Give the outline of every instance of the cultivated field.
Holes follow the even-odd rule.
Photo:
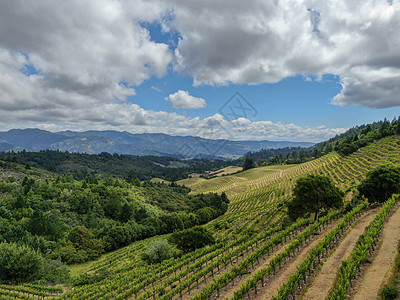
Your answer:
[[[290,199],[293,187],[297,179],[307,174],[321,174],[329,177],[349,195],[370,170],[377,166],[390,163],[400,165],[400,139],[397,135],[380,140],[344,158],[333,152],[316,160],[297,165],[264,167],[245,171],[237,174],[210,179],[194,178],[182,180],[182,184],[191,187],[194,193],[209,192],[226,192],[231,202],[226,214],[205,225],[216,237],[217,243],[175,259],[171,259],[158,264],[148,266],[140,258],[140,253],[147,244],[161,237],[141,241],[107,255],[81,269],[89,274],[101,276],[104,271],[114,274],[96,282],[71,289],[63,293],[59,290],[40,290],[39,286],[0,286],[0,299],[45,299],[59,297],[63,299],[270,299],[299,299],[344,299],[348,297],[356,299],[376,299],[379,288],[388,277],[397,251],[397,243],[400,238],[400,210],[395,196],[383,206],[368,207],[363,203],[348,212],[332,211],[314,224],[308,220],[301,220],[285,226],[286,214],[285,203]]]

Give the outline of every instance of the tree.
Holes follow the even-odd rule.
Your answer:
[[[255,167],[255,164],[253,159],[251,158],[246,158],[243,165],[243,169],[244,171]]]
[[[22,246],[12,243],[6,243],[2,242],[4,243],[0,243],[0,281],[4,280],[7,281],[15,281],[19,282],[24,281],[28,281],[34,279],[40,279],[43,275],[43,270],[45,261],[43,257],[37,252],[31,248],[27,246],[23,245]]]
[[[393,166],[388,165],[384,166],[381,166],[374,169],[367,174],[366,178],[358,187],[360,194],[365,197],[371,202],[379,202],[381,203],[387,200],[392,194],[400,192],[400,168]]]
[[[131,219],[133,215],[133,210],[131,206],[127,203],[125,203],[122,207],[120,213],[119,220],[124,223],[128,222]]]
[[[136,186],[140,186],[140,181],[137,177],[135,171],[131,169],[131,171],[130,169],[126,178],[126,180],[127,182],[132,184]]]
[[[169,242],[175,244],[177,248],[181,250],[186,253],[190,252],[203,247],[207,245],[211,245],[215,243],[215,240],[211,233],[206,229],[200,226],[196,226],[182,231],[175,232],[169,237]]]
[[[318,220],[318,215],[321,209],[340,208],[343,204],[343,198],[344,194],[340,189],[336,187],[328,177],[317,175],[309,175],[306,177],[300,178],[297,182],[293,192],[294,192],[294,197],[288,206],[288,213],[291,218],[295,219],[302,216],[306,213],[315,213],[315,220]]]
[[[156,241],[146,248],[142,255],[142,259],[146,261],[149,264],[161,263],[163,260],[171,258],[173,254],[173,250],[166,240],[158,240],[160,241]]]

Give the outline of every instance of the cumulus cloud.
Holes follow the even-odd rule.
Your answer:
[[[264,121],[251,121],[243,117],[230,123],[217,114],[208,118],[190,117],[168,112],[147,110],[126,100],[136,94],[136,87],[149,78],[164,76],[170,67],[194,78],[194,84],[226,85],[231,83],[254,84],[279,81],[286,77],[301,74],[306,78],[326,74],[339,75],[343,89],[331,102],[338,105],[356,104],[378,108],[399,106],[400,68],[400,40],[397,36],[400,28],[400,2],[396,0],[389,2],[381,0],[351,1],[339,0],[327,2],[312,0],[279,2],[258,0],[248,2],[227,0],[181,1],[138,0],[124,1],[99,0],[95,1],[30,1],[0,1],[0,125],[4,130],[16,127],[38,127],[53,130],[112,129],[139,132],[162,132],[186,135],[203,134],[239,139],[284,139],[318,141],[344,131],[340,128],[308,127]],[[169,45],[152,40],[149,31],[140,24],[161,21],[163,30],[179,32],[180,39],[173,52]],[[176,108],[201,108],[207,106],[204,99],[191,96],[187,91],[180,90],[168,96],[168,101]]]
[[[231,83],[246,84],[272,83],[297,74],[320,76],[324,74],[334,74],[340,76],[343,89],[332,101],[333,104],[343,105],[356,104],[374,108],[400,106],[398,88],[400,84],[400,41],[398,34],[400,27],[400,1],[374,0],[361,1],[353,0],[319,1],[315,0],[291,1],[286,2],[257,0],[248,2],[225,0],[216,1],[208,0],[199,2],[194,0],[180,1],[174,0],[172,5],[175,17],[167,26],[180,32],[182,37],[175,51],[176,60],[175,69],[185,74],[193,75],[195,84],[207,84],[226,85]]]
[[[14,106],[21,109],[26,108],[76,106],[87,106],[91,104],[105,102],[116,99],[124,101],[129,96],[135,95],[134,86],[153,76],[164,76],[173,57],[168,45],[151,41],[149,32],[141,26],[139,22],[146,22],[159,19],[164,10],[161,5],[140,0],[130,1],[110,1],[106,0],[92,1],[27,1],[0,2],[0,65],[2,77],[0,79],[2,98],[0,109],[6,109]],[[38,71],[30,75],[23,71],[28,66]]]
[[[242,139],[248,135],[258,140],[262,139],[266,139],[278,141],[304,141],[317,142],[329,139],[329,138],[341,133],[345,132],[348,128],[328,128],[322,125],[316,127],[300,126],[292,123],[286,124],[279,122],[275,123],[270,121],[256,121],[252,122],[249,120],[243,120],[246,118],[241,118],[231,123],[235,124],[231,129],[233,136]]]
[[[62,111],[55,109],[51,117],[46,117],[46,112],[41,115],[39,111],[20,111],[12,115],[0,109],[0,129],[7,130],[15,128],[38,128],[54,132],[66,130],[80,131],[85,130],[111,130],[126,131],[136,133],[161,133],[184,136],[188,135],[211,139],[246,140],[302,141],[319,142],[330,138],[347,130],[346,128],[328,128],[324,126],[310,127],[304,127],[292,123],[286,124],[269,121],[253,121],[242,118],[229,122],[220,113],[204,118],[183,116],[179,114],[159,111],[146,110],[136,104],[122,103],[113,103],[96,107],[83,109],[76,111]]]
[[[341,79],[342,91],[332,99],[332,103],[337,105],[344,106],[354,103],[369,107],[384,108],[400,106],[400,69],[392,68],[388,68],[372,69],[368,67],[355,67],[348,71]]]
[[[197,109],[206,107],[206,102],[204,99],[191,96],[188,91],[178,90],[178,91],[172,94],[165,98],[171,105],[173,107],[179,109]]]

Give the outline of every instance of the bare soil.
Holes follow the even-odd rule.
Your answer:
[[[353,289],[350,293],[350,299],[359,300],[377,299],[379,290],[381,286],[387,279],[390,275],[391,269],[393,265],[397,251],[397,247],[400,236],[400,209],[398,206],[392,215],[384,226],[381,238],[381,244],[377,253],[371,264],[366,267],[362,276],[355,283]]]
[[[375,217],[379,210],[378,208],[370,211],[365,215],[360,218],[360,219],[345,237],[336,249],[323,264],[322,267],[303,297],[303,299],[314,300],[326,299],[329,291],[336,277],[337,272],[341,265],[342,261],[348,258],[354,248],[359,237],[364,231],[365,229]]]
[[[261,300],[270,299],[274,296],[276,296],[281,285],[286,282],[289,277],[297,271],[297,267],[308,255],[313,248],[323,239],[325,235],[337,225],[338,221],[336,221],[331,224],[325,227],[320,234],[315,236],[307,245],[303,247],[289,263],[285,264],[283,268],[278,271],[277,275],[272,277],[271,279],[267,281],[264,287],[261,287],[257,294],[253,299]]]

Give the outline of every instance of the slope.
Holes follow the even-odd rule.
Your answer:
[[[296,262],[292,267],[302,265],[318,248],[323,250],[323,255],[318,255],[318,260],[328,259],[332,252],[356,226],[357,220],[362,220],[368,211],[364,203],[345,215],[343,211],[334,211],[312,224],[306,219],[290,224],[286,218],[285,203],[291,197],[292,189],[297,179],[307,174],[322,174],[329,177],[342,189],[349,192],[364,178],[367,172],[377,166],[390,163],[400,165],[400,136],[392,136],[380,140],[348,156],[343,157],[334,152],[312,161],[297,165],[264,167],[245,171],[241,173],[209,179],[192,178],[185,181],[185,185],[191,186],[193,193],[225,191],[229,196],[231,202],[226,213],[205,225],[216,237],[217,243],[173,259],[167,260],[159,264],[147,265],[141,260],[140,255],[148,244],[167,236],[158,236],[137,242],[107,255],[87,266],[81,284],[61,295],[63,299],[192,299],[202,299],[213,298],[224,295],[225,291],[234,290],[233,298],[254,297],[264,285],[268,293],[268,283],[281,274],[294,275],[289,271],[290,262]],[[275,286],[284,286],[285,276]],[[309,285],[308,275],[304,284],[302,280],[300,286]],[[355,238],[359,235],[353,231]],[[302,253],[307,255],[297,256]]]

